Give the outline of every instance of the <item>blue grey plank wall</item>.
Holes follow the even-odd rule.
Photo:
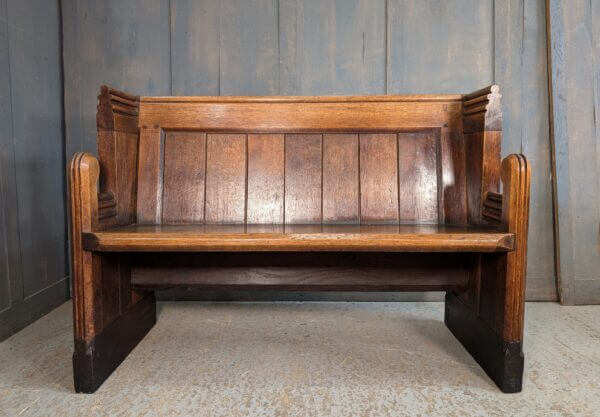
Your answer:
[[[168,95],[171,91],[169,12],[169,2],[165,0],[102,0],[63,0],[63,52],[65,83],[64,93],[66,129],[66,154],[69,159],[76,151],[96,152],[96,106],[100,85],[105,84],[141,95]]]
[[[69,295],[65,197],[65,164],[62,104],[60,6],[59,0],[0,0],[0,340],[6,337],[68,299]]]
[[[499,83],[504,97],[505,127],[503,153],[525,152],[534,168],[529,250],[527,295],[529,299],[556,299],[548,110],[548,84],[546,60],[545,0],[147,0],[114,1],[63,0],[66,141],[67,157],[77,150],[96,151],[94,124],[97,92],[100,84],[107,83],[136,94],[199,94],[220,95],[440,93],[469,92],[494,82]],[[297,299],[424,299],[422,294],[351,294],[209,293],[187,293],[193,298],[255,299],[259,297]],[[162,296],[182,298],[182,294],[169,293]]]
[[[553,107],[553,141],[555,161],[557,229],[560,242],[557,253],[559,257],[559,288],[562,304],[600,304],[600,0],[573,0],[569,1],[549,0],[550,38],[550,48]]]
[[[495,38],[494,76],[495,82],[501,86],[504,121],[502,150],[504,155],[512,153],[524,153],[532,167],[529,235],[527,275],[527,295],[529,299],[550,300],[557,298],[554,253],[554,239],[551,167],[551,150],[549,136],[549,96],[548,89],[545,4],[545,0],[497,0],[495,4],[494,15]]]

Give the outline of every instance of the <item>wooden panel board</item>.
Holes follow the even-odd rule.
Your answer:
[[[600,14],[597,2],[579,0],[567,3],[551,0],[548,2],[551,27],[551,41],[549,53],[552,61],[552,82],[554,141],[556,196],[557,208],[556,225],[560,241],[558,253],[559,257],[560,299],[563,304],[600,303],[600,286],[595,283],[600,281],[600,241],[598,221],[600,210],[600,136],[598,103],[600,104],[598,81],[599,68],[597,27],[600,23]]]
[[[422,0],[418,1],[406,0],[388,0],[387,5],[387,93],[469,92],[491,84],[494,78],[494,21],[494,5],[491,1],[469,0]]]
[[[164,132],[158,128],[143,128],[140,132],[138,164],[137,199],[137,222],[141,224],[160,224],[161,217],[163,190],[164,146]]]
[[[199,130],[210,131],[272,133],[338,132],[367,131],[373,132],[394,131],[409,127],[413,129],[443,127],[453,131],[460,131],[462,124],[460,95],[426,95],[422,96],[329,97],[145,97],[141,97],[140,110],[140,125],[145,126],[160,126],[166,130]]]
[[[278,18],[278,0],[257,0],[250,2],[243,0],[226,0],[220,2],[219,65],[219,90],[221,95],[272,95],[279,93]]]
[[[322,135],[286,135],[285,152],[285,220],[286,224],[301,223],[321,223],[322,211]]]
[[[385,93],[385,22],[386,0],[359,0],[350,2],[328,1],[310,1],[282,0],[279,4],[279,20],[280,94],[378,94]]]
[[[131,0],[124,2],[120,0],[66,0],[62,2],[64,70],[65,92],[64,96],[67,158],[80,150],[96,153],[96,122],[95,117],[99,85],[105,84],[133,94],[171,94],[171,86],[169,2],[164,0]]]
[[[397,138],[396,134],[360,134],[360,155],[361,223],[365,224],[386,223],[398,222],[398,161]]]
[[[204,223],[204,216],[205,175],[206,161],[206,134],[198,132],[167,132],[165,142],[162,211],[162,223]]]
[[[428,223],[433,224],[438,223],[438,163],[439,137],[433,132],[420,132],[416,133],[398,133],[399,181],[400,221],[404,223]]]
[[[349,254],[307,253],[273,253],[255,254],[239,253],[235,254],[205,253],[201,254],[166,254],[148,256],[140,253],[134,257],[132,282],[134,286],[159,288],[168,285],[182,285],[198,287],[204,290],[211,288],[259,288],[263,291],[271,289],[332,291],[341,289],[370,291],[381,290],[449,289],[463,287],[468,279],[468,268],[471,258],[470,254],[417,254],[353,253]]]
[[[248,224],[261,223],[283,224],[284,219],[284,186],[285,176],[284,172],[285,154],[285,136],[278,134],[249,134],[248,139],[248,153],[247,220]]]
[[[1,183],[0,204],[0,311],[7,309],[11,303],[11,294],[16,298],[22,298],[22,285],[16,286],[21,280],[20,276],[12,272],[11,264],[15,265],[15,260],[18,259],[20,248],[18,244],[18,216],[16,202],[16,191],[14,173],[14,158],[11,92],[10,63],[8,33],[8,23],[6,5],[6,0],[0,0],[0,155],[2,155],[2,163],[0,163],[0,179]]]
[[[219,83],[220,53],[220,2],[211,0],[170,0],[170,19],[171,41],[170,48],[171,70],[171,90],[173,95],[219,95],[220,87]]]
[[[246,189],[246,135],[236,134],[208,134],[206,155],[207,161],[206,174],[205,223],[245,223]]]
[[[467,168],[466,153],[466,146],[464,134],[442,131],[440,135],[440,145],[441,181],[439,193],[442,218],[440,219],[445,224],[467,224],[467,203],[466,172]]]
[[[102,276],[101,281],[101,306],[100,310],[102,327],[104,327],[120,315],[121,293],[121,285],[118,260],[120,254],[112,254],[109,256],[103,256],[100,261],[101,263],[101,272]]]
[[[527,299],[544,300],[555,300],[557,296],[556,287],[556,274],[554,262],[554,238],[551,169],[551,159],[548,112],[542,110],[548,108],[548,71],[547,71],[545,2],[528,2],[520,0],[496,0],[494,4],[495,14],[495,82],[500,85],[502,97],[503,125],[503,135],[502,152],[503,156],[513,153],[523,153],[532,167],[531,202],[528,251],[527,284]]]
[[[60,11],[59,2],[0,0],[0,223],[0,341],[42,316],[69,298],[65,224],[66,218],[64,195],[66,161],[63,149],[61,64]]]
[[[27,2],[8,0],[7,7],[12,93],[11,99],[16,182],[24,297],[30,296],[65,278],[68,274],[66,251],[67,247],[65,195],[65,163],[63,149],[61,59],[60,7],[57,1],[49,3],[42,0]]]
[[[359,146],[357,134],[329,134],[323,136],[323,223],[359,223],[360,219],[359,176]]]
[[[244,225],[134,225],[83,234],[83,245],[87,250],[100,251],[185,252],[222,251],[232,252],[301,251],[404,252],[502,252],[514,250],[514,237],[512,233],[468,227],[448,227],[437,225],[319,225],[311,224],[242,226]]]
[[[135,215],[137,184],[137,165],[139,138],[138,133],[115,132],[116,143],[117,167],[116,171],[118,175],[116,179],[117,186],[116,195],[119,224],[126,224],[135,221]]]

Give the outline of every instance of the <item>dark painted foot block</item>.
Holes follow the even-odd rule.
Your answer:
[[[504,393],[516,393],[522,391],[522,384],[524,365],[524,357],[522,351],[522,342],[511,342],[505,341],[480,319],[461,301],[453,293],[447,292],[445,302],[445,322],[447,326],[488,375]]]
[[[156,311],[154,294],[141,300],[105,328],[92,342],[86,343],[76,342],[73,357],[74,384],[76,392],[89,393],[94,393],[120,364],[153,326],[156,321]]]

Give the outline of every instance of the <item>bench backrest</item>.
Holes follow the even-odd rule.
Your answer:
[[[339,97],[136,97],[105,87],[100,95],[98,118],[100,162],[104,166],[101,184],[107,205],[115,198],[120,222],[159,223],[347,223],[351,224],[418,223],[467,224],[469,213],[469,195],[467,160],[487,153],[483,132],[500,128],[491,126],[490,102],[494,92],[489,88],[473,95]],[[499,139],[494,141],[492,171],[500,165]],[[471,176],[484,176],[485,167],[480,163]]]

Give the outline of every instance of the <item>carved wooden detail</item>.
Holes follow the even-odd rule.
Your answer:
[[[502,221],[502,194],[491,191],[488,191],[484,200],[483,203],[482,217],[489,222],[494,223],[500,225]]]
[[[107,130],[111,131],[115,130],[131,132],[137,132],[139,109],[139,97],[131,95],[107,86],[102,86],[100,94],[98,97],[97,118],[97,125],[99,130]]]
[[[463,96],[463,129],[464,133],[487,131],[502,131],[502,112],[500,100],[501,96],[498,85],[492,85],[467,95]]]

